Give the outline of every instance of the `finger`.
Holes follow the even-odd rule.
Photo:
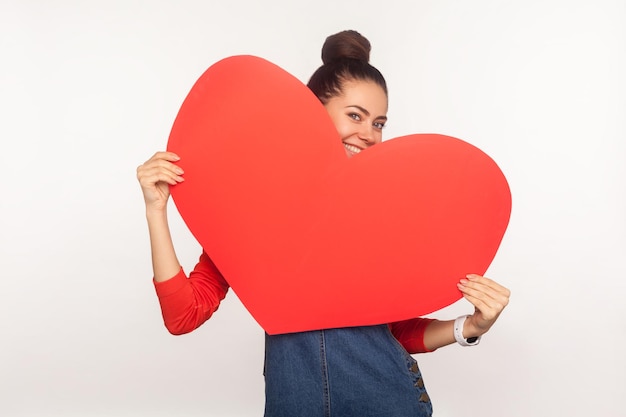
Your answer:
[[[157,172],[161,172],[171,176],[176,176],[180,177],[184,172],[182,168],[176,165],[166,161],[160,159],[154,161],[145,163],[137,168],[137,176],[140,182],[142,177],[145,177],[153,175]]]
[[[139,172],[137,176],[141,186],[144,187],[150,187],[155,186],[159,182],[164,182],[171,185],[174,185],[180,182],[184,181],[184,178],[171,170],[156,167],[154,168],[144,169]]]
[[[510,290],[495,281],[490,279],[486,277],[475,274],[468,274],[466,278],[471,282],[474,282],[479,284],[484,285],[499,293],[506,295],[507,297],[510,296]]]
[[[467,294],[463,294],[464,298],[473,305],[480,314],[484,322],[492,322],[496,320],[502,312],[506,305],[504,305],[492,300],[487,300]]]
[[[487,278],[475,275],[468,275],[468,278],[460,280],[460,284],[464,286],[463,287],[472,289],[483,292],[496,299],[503,300],[508,300],[511,291],[494,281]]]
[[[183,173],[182,169],[173,163],[179,161],[180,157],[176,154],[172,152],[156,152],[152,157],[142,164],[138,166],[136,170],[137,174],[138,174],[143,170],[149,169],[158,166],[166,168],[178,173],[179,175]]]
[[[478,277],[474,276],[467,279],[460,280],[458,287],[460,291],[471,296],[485,300],[485,302],[491,302],[488,300],[492,300],[497,303],[506,306],[509,300],[510,292],[508,289],[498,284],[493,281],[483,277]]]
[[[137,168],[137,172],[139,172],[156,168],[160,168],[169,170],[178,174],[182,174],[184,173],[183,169],[179,166],[171,162],[161,158],[153,159],[149,160]]]
[[[509,303],[509,298],[507,294],[498,291],[494,291],[492,288],[470,282],[464,283],[463,280],[459,283],[458,287],[464,296],[468,296],[480,301],[486,305],[491,306],[496,306],[501,310]]]
[[[478,310],[479,310],[484,317],[484,319],[488,321],[495,320],[504,309],[508,303],[508,298],[504,297],[492,297],[488,294],[471,288],[463,287],[462,285],[458,287],[462,293],[464,298],[468,301]]]
[[[176,161],[180,160],[180,158],[176,153],[167,151],[159,151],[154,154],[148,161],[150,161],[154,160],[161,159],[169,161]]]

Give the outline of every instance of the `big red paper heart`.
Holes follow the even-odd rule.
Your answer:
[[[185,181],[172,188],[172,195],[181,216],[254,318],[270,334],[340,327],[386,323],[424,315],[457,301],[461,296],[455,284],[468,273],[484,274],[495,255],[509,221],[511,202],[508,184],[495,162],[478,148],[456,138],[433,134],[417,134],[385,141],[348,159],[336,131],[324,107],[304,84],[277,66],[256,56],[234,56],[216,63],[199,78],[182,105],[171,132],[167,148],[181,156],[179,164],[185,171]]]

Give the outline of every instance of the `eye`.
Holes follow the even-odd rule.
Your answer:
[[[374,124],[373,124],[375,128],[381,130],[385,127],[385,123],[383,122],[374,122]]]
[[[357,113],[349,113],[348,116],[352,119],[356,121],[361,121],[361,115]]]

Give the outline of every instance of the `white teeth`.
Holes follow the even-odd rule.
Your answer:
[[[344,145],[345,149],[354,154],[358,154],[361,150],[361,149],[355,146],[350,144],[344,143]]]

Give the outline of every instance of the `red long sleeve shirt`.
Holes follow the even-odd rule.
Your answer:
[[[169,280],[154,283],[159,300],[165,325],[170,333],[178,335],[190,332],[197,328],[212,316],[218,308],[221,301],[225,298],[229,285],[207,254],[203,252],[192,272],[187,277],[183,269]],[[421,353],[430,351],[424,346],[424,331],[432,319],[420,318],[413,319],[390,323],[389,327],[393,335],[409,353]]]

